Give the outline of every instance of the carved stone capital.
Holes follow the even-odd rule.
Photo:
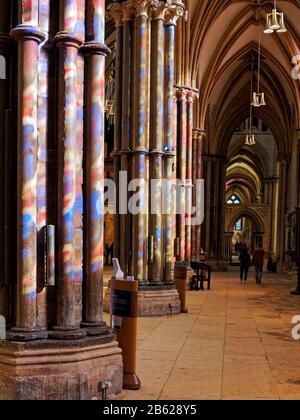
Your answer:
[[[204,130],[196,128],[194,128],[193,131],[193,138],[196,142],[196,140],[201,140],[205,137],[206,133]]]
[[[187,92],[187,102],[192,103],[193,103],[199,98],[199,94],[198,91],[192,89],[188,89]]]
[[[188,91],[186,89],[182,88],[177,88],[175,92],[176,97],[178,102],[183,101],[187,101],[187,97]]]
[[[170,26],[176,26],[177,23],[180,18],[184,18],[186,15],[185,6],[183,2],[181,1],[167,0],[167,1],[164,19],[165,17],[165,25]]]
[[[122,4],[116,3],[112,3],[108,8],[106,15],[108,19],[110,19],[114,20],[116,26],[118,26],[122,25],[123,21],[123,17],[124,17]]]
[[[147,18],[151,16],[153,11],[157,9],[160,5],[160,3],[164,3],[157,0],[128,0],[121,3],[112,3],[108,8],[107,14],[108,18],[114,19],[116,25],[120,25],[125,21],[132,20],[142,16]]]
[[[135,17],[140,17],[144,16],[145,17],[149,17],[153,11],[157,9],[161,3],[157,0],[131,0],[132,8],[134,9],[135,13]]]

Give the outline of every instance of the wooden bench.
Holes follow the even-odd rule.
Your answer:
[[[198,262],[193,262],[191,263],[191,267],[195,272],[196,270],[196,274],[192,276],[191,286],[191,290],[195,290],[197,291],[202,290],[203,292],[204,288],[204,282],[208,282],[208,286],[207,290],[211,290],[211,268],[209,265]]]

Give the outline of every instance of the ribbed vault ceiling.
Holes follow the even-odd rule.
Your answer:
[[[246,118],[249,113],[249,107],[251,70],[251,59],[255,60],[256,68],[259,42],[259,32],[263,30],[265,15],[272,9],[273,1],[255,0],[240,1],[232,0],[187,0],[188,6],[192,16],[191,47],[191,53],[192,79],[195,86],[200,90],[199,123],[201,127],[207,126],[207,113],[208,105],[213,110],[210,115],[210,135],[212,152],[226,154],[232,134],[237,125]],[[300,127],[300,109],[299,80],[294,80],[292,76],[292,57],[300,54],[300,1],[292,0],[278,1],[277,8],[285,13],[287,27],[289,32],[285,34],[269,35],[262,34],[262,85],[267,97],[268,106],[257,110],[256,115],[268,124],[274,134],[278,145],[279,154],[284,155],[290,153],[290,144],[295,127]]]

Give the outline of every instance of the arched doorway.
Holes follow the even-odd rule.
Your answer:
[[[227,262],[234,265],[239,263],[239,258],[238,247],[241,242],[246,244],[251,254],[259,243],[264,243],[265,237],[265,230],[264,223],[258,213],[254,209],[248,208],[240,208],[229,220],[229,214],[226,221],[225,246],[225,257]]]

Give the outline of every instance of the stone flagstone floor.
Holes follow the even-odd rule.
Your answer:
[[[293,341],[291,335],[291,321],[294,316],[300,314],[300,297],[291,296],[289,292],[295,289],[295,283],[288,278],[277,275],[266,275],[262,286],[256,286],[252,272],[247,286],[240,286],[237,272],[213,274],[213,290],[209,292],[188,292],[189,314],[171,318],[139,319],[138,373],[143,383],[142,389],[137,392],[126,392],[125,400],[186,400],[271,399],[300,399],[300,341]]]

